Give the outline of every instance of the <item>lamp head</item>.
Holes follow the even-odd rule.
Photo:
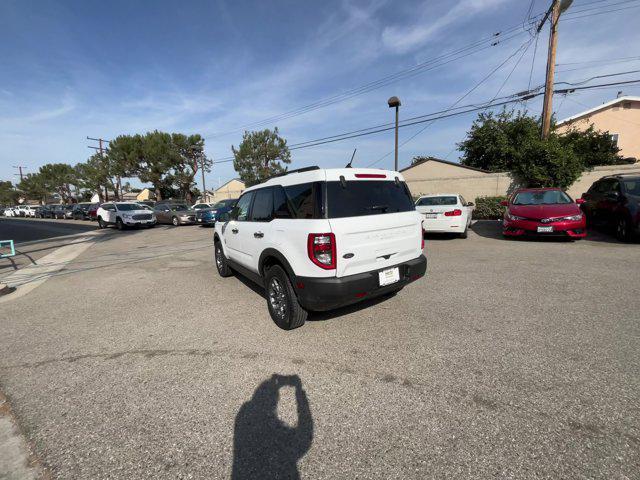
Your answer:
[[[392,97],[388,99],[388,104],[389,108],[392,108],[401,106],[401,103],[399,98],[395,96]]]

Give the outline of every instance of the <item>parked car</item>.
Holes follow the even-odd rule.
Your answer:
[[[196,223],[197,223],[203,226],[211,226],[215,225],[216,217],[222,214],[229,212],[233,207],[237,201],[237,199],[226,199],[218,202],[210,208],[197,210],[196,213]]]
[[[583,238],[587,235],[585,218],[579,206],[584,200],[578,199],[574,202],[564,191],[558,188],[538,188],[534,189],[519,189],[508,200],[500,203],[507,207],[504,214],[503,223],[503,235],[509,237],[528,235],[549,236],[560,236],[572,239],[578,239]]]
[[[9,217],[14,217],[18,216],[16,212],[18,212],[17,211],[16,207],[10,206],[8,207],[6,207],[4,211],[4,216]]]
[[[131,226],[140,226],[153,227],[156,223],[156,218],[153,212],[136,203],[124,202],[108,202],[101,205],[97,211],[97,217],[99,228],[105,228],[110,225],[115,225],[120,231]]]
[[[25,205],[20,205],[16,207],[15,206],[14,212],[15,210],[16,216],[22,217],[24,217],[26,216],[26,212],[27,206]]]
[[[64,217],[62,218],[69,219],[73,219],[73,214],[74,204],[69,204],[71,205],[65,205],[64,208]]]
[[[160,203],[155,206],[154,210],[158,223],[169,224],[176,226],[195,223],[195,216],[196,212],[185,204],[177,203]]]
[[[25,217],[34,218],[36,217],[36,210],[38,209],[38,205],[25,205],[23,209]]]
[[[65,214],[66,206],[61,204],[55,204],[57,205],[53,205],[51,209],[50,207],[51,218],[58,219],[63,219],[65,218]]]
[[[597,225],[614,228],[616,237],[621,241],[630,241],[640,230],[640,175],[627,174],[603,177],[592,185],[587,192],[582,195],[584,202],[582,208],[587,217],[589,225]]]
[[[92,204],[89,202],[83,202],[74,205],[72,211],[72,218],[76,220],[89,220],[89,209]]]
[[[226,277],[236,270],[265,287],[269,313],[277,325],[285,330],[303,325],[309,311],[328,310],[365,299],[398,292],[409,283],[425,275],[426,259],[423,254],[422,217],[416,210],[406,183],[399,172],[357,168],[327,169],[308,167],[289,172],[247,189],[240,197],[232,212],[222,215],[216,223],[214,235],[215,263],[220,276]]]
[[[93,221],[98,219],[97,218],[97,210],[99,209],[100,205],[99,203],[94,203],[89,206],[88,211],[87,210],[89,220]]]
[[[191,206],[191,208],[197,212],[198,211],[202,209],[208,209],[212,207],[213,205],[214,204],[206,203],[197,203]]]
[[[423,215],[422,225],[425,232],[454,233],[458,234],[462,238],[467,238],[467,231],[472,219],[472,214],[474,206],[473,202],[467,202],[460,194],[435,194],[422,196],[415,202],[416,210]]]
[[[155,207],[156,203],[156,201],[150,200],[145,200],[143,201],[138,201],[137,203],[139,204],[146,205],[152,208],[152,209]]]

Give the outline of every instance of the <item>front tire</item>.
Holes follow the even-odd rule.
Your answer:
[[[232,276],[233,272],[229,266],[226,258],[224,255],[220,241],[216,241],[214,249],[214,257],[217,269],[220,276],[224,278]]]
[[[179,220],[176,216],[172,217],[172,225],[178,227],[179,225]]]
[[[289,330],[297,328],[305,324],[308,313],[300,304],[287,274],[279,265],[275,265],[267,270],[265,277],[268,309],[273,321],[281,328],[285,330]]]
[[[99,229],[103,229],[106,228],[106,224],[103,221],[101,217],[98,217],[98,225]]]
[[[630,223],[626,217],[621,216],[616,223],[616,238],[621,241],[626,242],[630,240],[631,236],[631,232]]]
[[[119,218],[117,218],[116,221],[116,225],[117,229],[121,231],[124,230],[125,227],[121,219]]]

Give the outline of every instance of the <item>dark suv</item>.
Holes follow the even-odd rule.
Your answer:
[[[589,224],[615,228],[616,237],[623,241],[629,241],[638,231],[640,224],[640,174],[621,174],[604,177],[594,183],[582,197],[586,201],[582,206]]]

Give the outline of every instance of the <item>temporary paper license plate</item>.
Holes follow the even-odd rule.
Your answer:
[[[400,278],[399,274],[399,270],[398,266],[393,268],[387,269],[379,272],[379,280],[380,286],[384,286],[398,282]]]
[[[537,228],[537,232],[540,233],[544,233],[553,232],[553,226],[538,226]]]
[[[435,213],[427,213],[426,215],[425,213],[425,218],[428,219],[433,219],[437,218],[437,214]]]

